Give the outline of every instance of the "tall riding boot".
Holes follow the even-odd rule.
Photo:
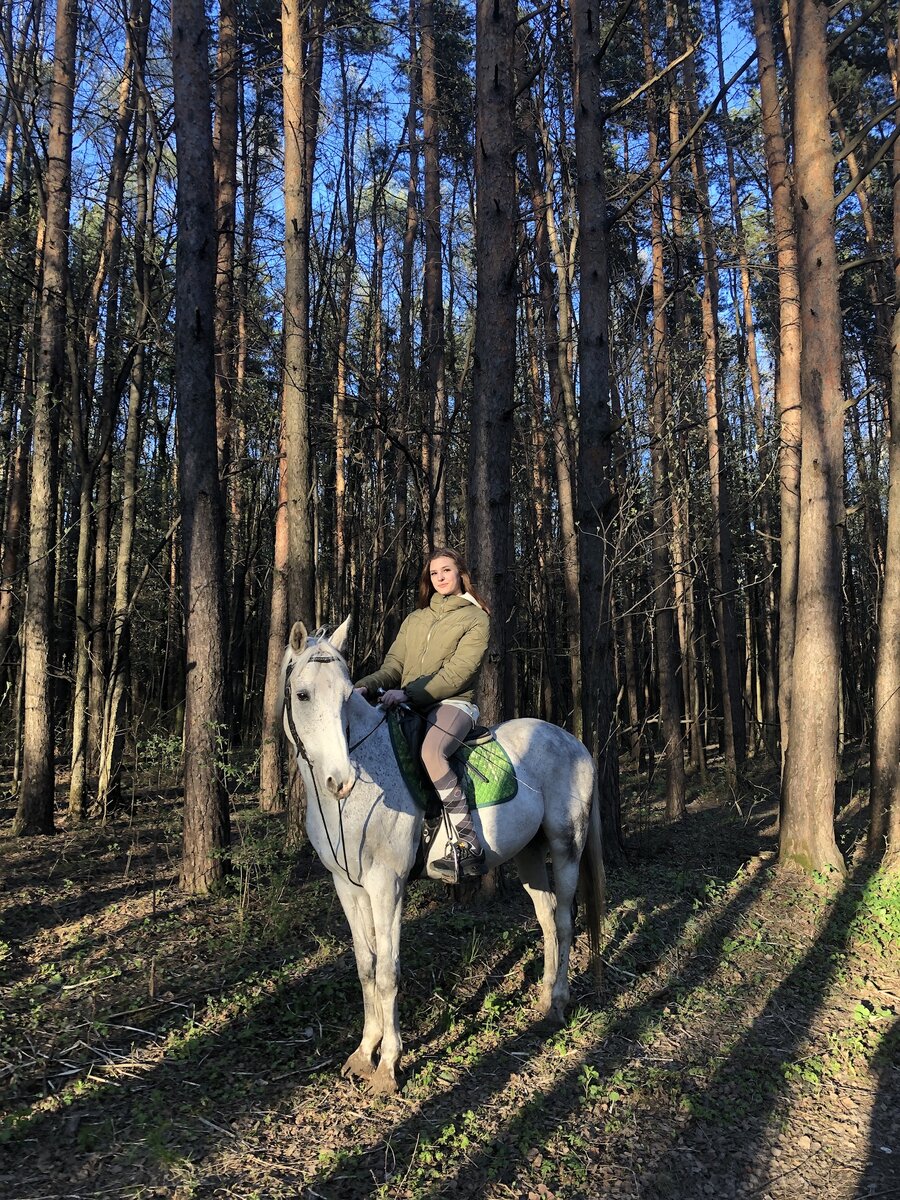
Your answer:
[[[433,870],[446,876],[480,876],[487,872],[484,850],[480,844],[469,812],[467,802],[459,784],[449,788],[436,788],[454,831],[456,840],[443,858],[436,860],[431,864]]]

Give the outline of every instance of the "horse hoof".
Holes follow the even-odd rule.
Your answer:
[[[375,1066],[371,1059],[358,1049],[345,1061],[340,1073],[345,1077],[350,1075],[364,1079],[371,1079],[375,1072]]]
[[[558,1002],[550,1001],[542,1001],[540,1007],[539,1028],[549,1033],[557,1030],[565,1024],[564,1005]]]
[[[381,1063],[370,1079],[370,1086],[373,1093],[380,1095],[392,1095],[397,1093],[398,1089],[398,1084],[393,1071],[387,1068]]]

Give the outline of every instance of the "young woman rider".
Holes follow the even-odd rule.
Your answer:
[[[482,875],[486,871],[484,850],[481,846],[456,775],[448,760],[477,722],[479,712],[474,703],[474,691],[489,642],[489,608],[476,591],[464,559],[451,549],[437,548],[427,558],[419,581],[418,606],[404,621],[379,670],[357,681],[356,689],[368,695],[385,688],[380,704],[389,709],[404,702],[420,712],[428,723],[421,759],[444,805],[457,838],[456,855],[460,875]],[[440,873],[453,874],[453,851],[433,864]]]

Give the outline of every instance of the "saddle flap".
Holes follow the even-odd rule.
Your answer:
[[[450,764],[456,772],[470,809],[492,806],[512,799],[519,791],[516,774],[508,755],[489,729],[478,725],[450,759]],[[421,715],[412,710],[391,710],[388,721],[393,748],[406,783],[417,805],[425,811],[426,818],[431,819],[442,814],[441,802],[421,762],[421,749],[428,726]]]

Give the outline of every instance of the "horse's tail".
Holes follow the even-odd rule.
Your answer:
[[[598,772],[595,765],[593,775],[592,797],[588,825],[588,835],[581,861],[580,881],[589,941],[591,967],[598,987],[602,980],[602,962],[601,953],[602,931],[606,908],[606,875],[603,860],[599,797]]]

